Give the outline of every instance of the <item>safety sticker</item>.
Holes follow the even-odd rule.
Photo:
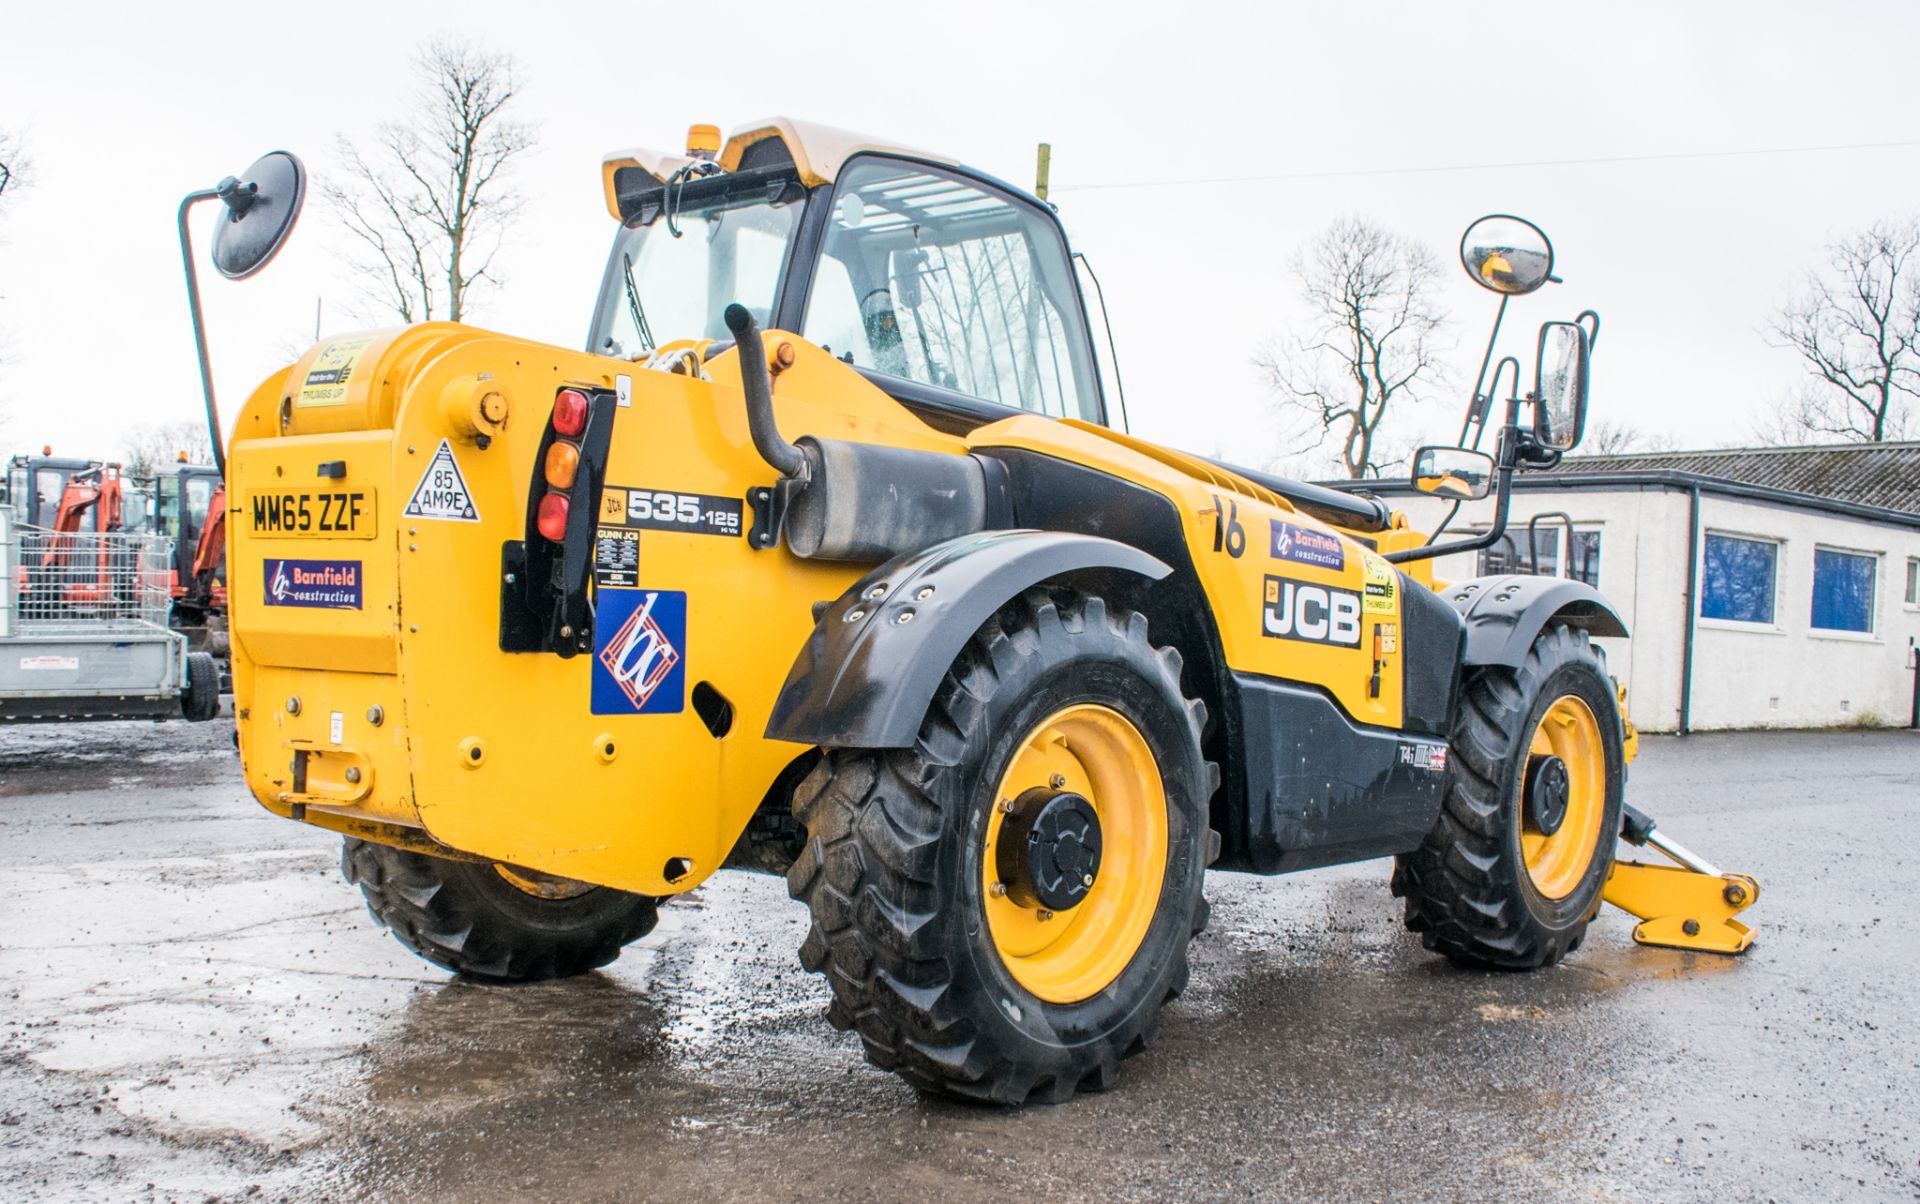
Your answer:
[[[1365,610],[1370,613],[1391,614],[1396,611],[1395,584],[1395,574],[1389,563],[1370,553],[1362,553],[1365,573]]]
[[[77,657],[49,655],[22,656],[19,661],[19,669],[23,671],[77,671],[81,663]]]
[[[1344,550],[1339,538],[1330,534],[1274,518],[1271,522],[1271,557],[1316,567],[1337,570],[1344,570]]]
[[[265,605],[357,610],[362,608],[362,564],[358,561],[288,559],[268,558],[263,563]]]
[[[363,353],[373,341],[372,337],[360,337],[331,341],[322,347],[309,368],[295,404],[302,408],[343,405],[347,400],[349,382]]]
[[[1377,623],[1375,628],[1378,652],[1381,656],[1397,653],[1398,645],[1398,623],[1384,623]]]
[[[594,562],[594,573],[596,584],[603,587],[632,588],[638,585],[639,531],[620,527],[599,526],[596,531]]]
[[[1265,600],[1262,631],[1266,636],[1307,642],[1357,647],[1360,642],[1361,596],[1353,591],[1267,575],[1265,579]]]
[[[1400,746],[1399,759],[1401,763],[1422,770],[1432,772],[1445,772],[1448,762],[1448,747],[1443,744],[1404,743]]]
[[[743,533],[744,502],[742,498],[616,486],[609,486],[602,490],[600,513],[601,523],[649,529],[729,537],[737,537]]]
[[[595,651],[591,688],[591,713],[598,715],[681,713],[685,708],[686,594],[678,591],[608,589],[598,593],[595,620]]]
[[[406,517],[468,522],[480,522],[480,517],[448,440],[443,438],[403,512]]]

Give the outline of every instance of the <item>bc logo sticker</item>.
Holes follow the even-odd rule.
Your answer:
[[[362,566],[360,561],[285,559],[268,558],[264,562],[264,601],[265,605],[358,610],[362,608]]]
[[[1271,554],[1273,558],[1339,571],[1344,569],[1344,550],[1340,540],[1331,534],[1300,526],[1274,518],[1271,522]]]
[[[601,715],[681,713],[685,707],[686,594],[678,591],[602,589],[598,595],[590,713]]]

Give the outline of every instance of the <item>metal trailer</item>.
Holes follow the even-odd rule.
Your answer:
[[[17,523],[11,507],[0,507],[0,723],[69,720],[209,718],[218,711],[218,676],[209,657],[203,666],[191,662],[187,638],[167,626],[171,597],[171,539],[147,534],[58,532]]]

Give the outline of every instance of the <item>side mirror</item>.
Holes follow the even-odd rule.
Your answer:
[[[1533,292],[1552,279],[1553,253],[1550,241],[1541,229],[1527,220],[1507,215],[1490,215],[1473,222],[1463,234],[1460,250],[1462,265],[1476,284],[1504,295],[1520,295]]]
[[[1491,491],[1495,460],[1487,454],[1451,446],[1425,446],[1415,453],[1411,483],[1420,492],[1460,501],[1484,499]]]
[[[281,250],[299,215],[305,195],[305,170],[299,159],[287,151],[273,151],[252,163],[241,180],[227,176],[213,191],[227,206],[226,218],[216,226],[212,256],[216,269],[227,279],[243,279],[260,271]]]
[[[1588,394],[1590,348],[1586,328],[1575,322],[1547,322],[1540,329],[1536,366],[1534,433],[1541,444],[1556,451],[1568,451],[1582,439]]]

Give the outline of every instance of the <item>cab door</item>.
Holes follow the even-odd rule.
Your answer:
[[[1083,304],[1065,236],[1053,214],[1036,202],[989,180],[940,166],[887,156],[856,155],[840,172],[823,215],[817,258],[799,327],[804,338],[825,347],[903,403],[928,416],[928,411],[977,424],[1025,412],[1106,424],[1106,412]]]

